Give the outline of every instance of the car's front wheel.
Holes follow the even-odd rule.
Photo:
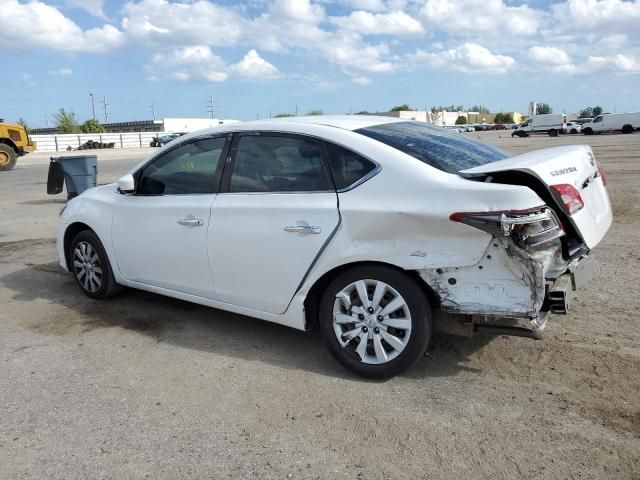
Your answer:
[[[109,261],[102,243],[94,232],[90,230],[84,230],[77,234],[71,242],[69,254],[69,268],[73,275],[76,282],[86,295],[92,298],[101,299],[107,298],[120,292],[124,288],[116,282]]]
[[[337,276],[328,286],[321,302],[319,314],[321,332],[326,345],[337,360],[344,366],[356,374],[371,378],[387,378],[398,374],[410,367],[425,353],[431,334],[431,311],[427,298],[418,284],[406,274],[389,267],[374,265],[353,268]]]

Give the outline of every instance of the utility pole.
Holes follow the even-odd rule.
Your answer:
[[[105,95],[103,99],[104,114],[105,120],[105,124],[108,124],[109,122],[109,115],[107,98]]]
[[[213,119],[215,118],[215,114],[214,101],[212,95],[208,101],[208,108],[207,110],[210,114],[211,115],[211,119]]]
[[[295,116],[298,116],[298,106],[296,103],[295,108]]]
[[[272,117],[271,110],[268,110],[269,117],[271,120]]]
[[[156,119],[156,113],[154,103],[152,100],[150,107],[151,107],[152,115],[152,117],[155,122]]]
[[[90,93],[92,109],[93,120],[96,121],[95,105],[94,98],[94,94],[92,93]]]

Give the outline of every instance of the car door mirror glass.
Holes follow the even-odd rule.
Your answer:
[[[132,174],[127,174],[118,180],[118,188],[121,193],[126,194],[135,193],[135,182],[134,178]]]

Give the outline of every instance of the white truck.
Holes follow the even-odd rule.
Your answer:
[[[598,115],[590,122],[584,125],[582,130],[585,135],[590,135],[597,133],[619,131],[623,133],[630,133],[640,129],[640,112],[631,112],[627,113],[613,113]]]
[[[567,128],[566,115],[562,113],[560,114],[543,114],[535,115],[517,128],[512,132],[512,136],[519,136],[521,137],[528,136],[535,133],[546,133],[550,136],[556,136],[561,133],[566,133]]]

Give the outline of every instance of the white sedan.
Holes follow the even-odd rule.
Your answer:
[[[337,361],[359,375],[378,378],[395,375],[414,364],[425,352],[433,330],[465,335],[481,333],[538,337],[551,313],[566,313],[571,292],[589,280],[596,270],[589,251],[600,242],[613,220],[603,172],[588,146],[558,147],[512,156],[484,143],[428,124],[384,117],[354,116],[318,116],[249,122],[203,130],[176,139],[113,184],[92,188],[69,202],[61,214],[58,236],[59,261],[89,298],[107,298],[129,286],[305,330],[317,329]]]

